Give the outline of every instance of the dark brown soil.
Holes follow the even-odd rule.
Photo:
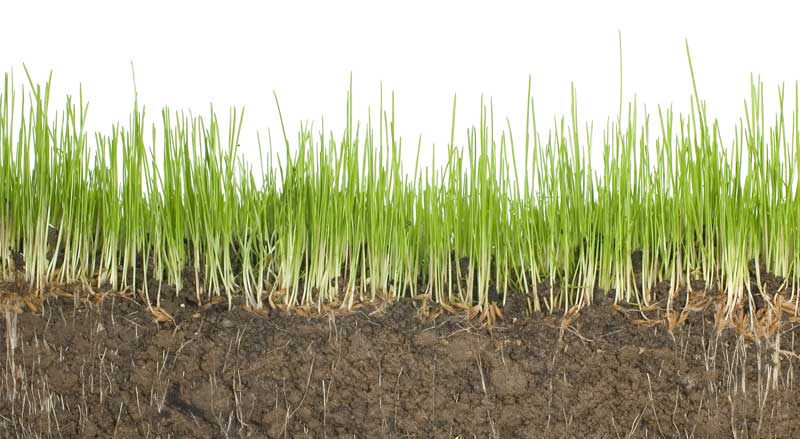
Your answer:
[[[175,323],[155,323],[146,307],[134,300],[111,295],[95,303],[51,296],[38,312],[6,313],[0,332],[6,342],[0,346],[3,369],[0,384],[0,437],[107,438],[608,438],[637,437],[800,437],[800,397],[793,385],[800,361],[791,354],[798,331],[789,321],[782,323],[780,348],[788,352],[777,355],[773,343],[747,341],[730,330],[715,336],[714,309],[694,313],[670,335],[662,325],[650,326],[632,324],[638,314],[605,304],[588,307],[569,320],[539,315],[524,318],[520,299],[507,304],[505,318],[490,328],[458,316],[443,316],[431,321],[420,321],[414,303],[402,302],[382,309],[364,308],[347,316],[306,318],[273,310],[264,317],[222,304],[199,307],[181,300],[161,304],[174,316]]]

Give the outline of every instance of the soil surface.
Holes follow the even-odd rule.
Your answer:
[[[85,299],[49,296],[43,303],[26,304],[27,312],[0,315],[2,378],[0,382],[0,438],[469,438],[800,437],[800,395],[793,386],[800,361],[795,355],[796,323],[781,322],[779,352],[774,343],[750,341],[729,329],[717,335],[713,307],[691,313],[670,335],[664,324],[635,324],[641,313],[601,303],[570,316],[525,316],[516,300],[506,306],[503,318],[490,327],[460,315],[442,314],[435,319],[421,320],[415,302],[405,301],[382,308],[366,307],[346,315],[309,318],[274,310],[262,316],[220,303],[200,306],[180,298],[160,304],[175,320],[158,322],[139,299],[117,295],[95,296]]]

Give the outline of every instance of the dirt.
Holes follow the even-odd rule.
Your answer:
[[[309,318],[274,310],[261,316],[223,303],[199,306],[184,299],[166,299],[162,306],[175,320],[157,323],[139,299],[108,293],[84,300],[51,296],[22,313],[7,312],[0,331],[6,343],[0,345],[3,373],[0,382],[0,438],[443,438],[800,437],[800,424],[796,419],[800,398],[793,385],[800,361],[795,355],[796,323],[781,322],[781,354],[774,343],[750,341],[729,329],[717,334],[713,306],[691,314],[670,334],[664,324],[635,324],[643,315],[605,302],[567,316],[525,315],[525,299],[517,294],[505,307],[504,318],[490,327],[460,315],[442,314],[434,320],[420,320],[415,302],[405,301],[379,308],[362,308],[348,315]]]

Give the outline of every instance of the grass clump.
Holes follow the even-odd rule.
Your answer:
[[[249,307],[351,308],[358,303],[420,296],[445,307],[483,311],[515,294],[525,294],[533,311],[563,309],[591,304],[600,289],[618,302],[648,306],[661,300],[669,304],[698,278],[725,293],[724,314],[752,299],[752,287],[765,271],[784,278],[789,300],[797,300],[800,275],[800,228],[798,87],[795,83],[792,117],[784,119],[785,89],[779,88],[779,116],[766,123],[762,83],[754,81],[741,123],[732,135],[724,137],[694,88],[688,115],[659,107],[656,118],[638,113],[636,101],[608,122],[602,134],[602,170],[592,167],[592,126],[579,123],[576,93],[572,89],[570,114],[545,131],[538,122],[529,82],[524,138],[515,143],[509,123],[496,128],[493,106],[482,101],[477,125],[466,130],[466,145],[456,145],[454,100],[452,129],[445,162],[408,170],[401,161],[403,144],[395,132],[394,98],[363,126],[352,120],[352,90],[347,97],[347,124],[341,136],[303,123],[291,139],[280,118],[286,161],[274,163],[272,135],[262,148],[257,170],[237,153],[244,112],[231,110],[224,131],[212,106],[205,118],[163,109],[159,127],[149,124],[136,98],[129,122],[91,136],[84,130],[88,107],[82,96],[51,116],[49,82],[18,91],[7,74],[0,100],[0,274],[6,278],[23,275],[32,288],[77,281],[139,291],[159,302],[164,284],[202,301],[211,296],[241,297]],[[668,293],[657,296],[656,285],[668,283]],[[153,292],[146,279],[155,279],[160,287]]]

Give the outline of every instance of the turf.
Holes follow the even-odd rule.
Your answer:
[[[753,80],[742,120],[734,132],[721,133],[695,86],[687,112],[659,107],[654,116],[640,111],[635,100],[607,120],[600,145],[592,145],[594,127],[579,122],[577,98],[573,88],[570,113],[544,129],[536,118],[534,94],[529,81],[524,138],[513,139],[511,123],[497,124],[492,103],[481,102],[479,119],[458,143],[454,123],[445,161],[425,167],[401,161],[404,144],[395,131],[394,102],[379,102],[377,120],[353,121],[352,82],[347,102],[347,123],[341,134],[304,124],[291,136],[281,116],[281,134],[258,142],[259,162],[247,161],[238,150],[244,112],[231,108],[223,125],[212,106],[205,117],[164,108],[152,124],[136,96],[129,121],[92,135],[85,130],[88,107],[82,94],[57,112],[50,111],[50,80],[39,86],[27,75],[27,87],[17,87],[8,74],[0,98],[0,276],[24,279],[34,291],[54,284],[75,283],[141,291],[158,308],[164,285],[202,301],[210,297],[241,298],[251,310],[272,307],[320,310],[410,297],[498,318],[501,304],[514,294],[523,294],[531,311],[567,310],[587,305],[601,297],[645,308],[661,301],[670,309],[680,290],[699,278],[722,293],[725,317],[754,300],[753,285],[758,286],[765,272],[779,277],[785,302],[796,303],[800,274],[800,229],[798,85],[787,103],[784,86],[778,88],[779,106],[775,120],[765,120],[763,83]],[[602,149],[602,163],[592,163],[592,148]],[[283,161],[273,159],[279,149],[286,153]],[[156,279],[155,289],[142,279]]]

